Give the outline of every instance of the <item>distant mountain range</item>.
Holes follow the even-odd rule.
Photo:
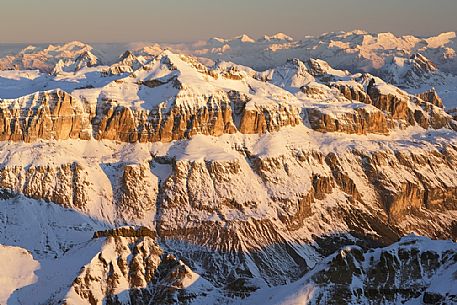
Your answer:
[[[457,304],[457,111],[452,109],[456,96],[455,33],[446,33],[433,38],[400,37],[356,31],[347,33],[332,33],[296,41],[283,33],[254,40],[246,35],[230,39],[217,38],[189,44],[135,44],[91,45],[75,42],[59,45],[26,46],[0,58],[0,304],[123,304]]]
[[[457,72],[457,40],[455,32],[443,33],[433,37],[423,38],[409,35],[398,37],[391,33],[373,33],[357,30],[350,32],[340,32],[328,33],[315,37],[306,37],[301,40],[295,40],[291,37],[281,33],[256,39],[243,35],[230,39],[216,38],[190,43],[159,44],[155,43],[97,44],[90,45],[79,42],[72,42],[60,45],[20,46],[0,45],[0,66],[1,70],[18,69],[37,69],[43,72],[51,72],[60,61],[60,65],[69,65],[68,69],[78,69],[78,63],[74,68],[72,61],[83,55],[91,57],[90,65],[100,64],[110,65],[117,61],[124,51],[129,50],[139,56],[143,51],[147,55],[157,55],[162,49],[169,49],[174,52],[197,56],[205,64],[210,65],[218,61],[228,61],[262,71],[285,63],[288,59],[295,58],[305,61],[311,58],[323,59],[335,68],[352,71],[352,73],[363,72],[371,73],[405,89],[410,89],[416,93],[432,86],[441,94],[447,105],[451,108],[457,107],[457,82],[455,76]]]

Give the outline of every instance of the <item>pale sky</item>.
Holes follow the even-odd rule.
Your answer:
[[[396,34],[432,35],[446,31],[457,31],[457,0],[270,0],[90,0],[0,0],[0,43],[15,42],[63,42],[77,40],[88,42],[116,42],[153,41],[164,42],[190,41],[215,37],[229,38],[245,33],[255,38],[278,32],[283,32],[297,39],[332,31],[362,29],[372,32],[390,31]]]

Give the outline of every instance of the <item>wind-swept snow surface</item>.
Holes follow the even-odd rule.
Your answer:
[[[0,304],[7,304],[7,301],[14,291],[37,281],[37,277],[34,272],[41,266],[38,261],[34,260],[30,252],[22,248],[0,245]]]
[[[0,288],[2,301],[9,305],[66,304],[116,305],[157,304],[335,304],[455,303],[456,246],[457,230],[457,111],[448,110],[452,93],[453,34],[428,39],[356,31],[348,33],[331,33],[298,41],[281,33],[256,40],[244,34],[233,39],[215,38],[197,45],[175,45],[171,51],[158,45],[131,45],[114,56],[101,49],[77,42],[61,45],[30,47],[0,60],[7,70],[0,71],[0,245],[1,280],[8,284]],[[266,70],[255,71],[257,63],[265,65]],[[442,88],[449,90],[443,101]],[[186,48],[186,55],[175,51]]]

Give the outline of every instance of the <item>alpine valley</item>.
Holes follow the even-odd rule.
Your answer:
[[[426,38],[360,31],[329,33],[297,40],[281,33],[256,39],[243,35],[231,39],[213,38],[193,43],[84,44],[80,42],[46,45],[0,45],[0,305],[62,304],[66,305],[227,304],[457,304],[457,38],[454,32]]]

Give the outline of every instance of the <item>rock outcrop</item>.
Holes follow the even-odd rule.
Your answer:
[[[6,140],[32,142],[38,139],[50,140],[81,139],[86,140],[91,138],[91,133],[90,114],[86,111],[85,106],[82,102],[64,91],[60,90],[41,92],[13,100],[0,100],[0,140]]]
[[[376,109],[364,107],[361,105],[351,105],[346,111],[339,113],[332,112],[325,109],[315,108],[311,108],[307,109],[308,118],[311,128],[317,131],[324,132],[340,132],[352,134],[366,134],[370,133],[385,134],[389,134],[389,124],[384,113]]]
[[[447,290],[443,281],[440,288],[437,283],[449,278],[455,269],[457,256],[454,251],[454,246],[452,242],[434,241],[412,236],[402,239],[390,247],[367,251],[365,251],[359,247],[351,247],[340,250],[325,266],[318,267],[318,271],[304,285],[312,283],[315,287],[310,304],[356,304],[369,303],[386,304],[416,299],[423,304],[452,304],[457,302],[457,295],[454,289]]]
[[[421,296],[426,302],[437,299],[452,300],[453,296],[437,294],[426,285],[416,285],[417,269],[431,274],[438,269],[436,256],[450,260],[446,253],[424,252],[424,258],[406,245],[394,255],[386,250],[376,257],[365,249],[385,246],[412,232],[438,239],[457,239],[457,134],[449,128],[457,126],[434,91],[413,96],[368,74],[351,75],[345,71],[335,70],[323,61],[313,60],[305,64],[293,59],[282,69],[258,74],[230,64],[221,64],[212,70],[192,58],[166,51],[145,63],[129,52],[109,71],[98,71],[103,79],[67,93],[59,89],[0,101],[0,199],[9,208],[24,199],[41,205],[74,213],[70,231],[77,236],[72,243],[46,237],[35,254],[51,265],[75,258],[80,250],[87,256],[72,268],[73,276],[83,266],[73,282],[62,285],[56,293],[49,296],[49,302],[62,303],[61,294],[71,287],[64,299],[67,304],[203,303],[210,293],[217,293],[216,301],[238,300],[266,287],[287,284],[307,276],[316,284],[318,303],[347,303],[363,296],[378,303]],[[390,277],[398,278],[398,269],[416,282],[402,290]],[[37,226],[45,230],[62,226],[51,222],[41,227],[42,217],[36,217]],[[330,301],[319,289],[326,283],[331,284]],[[2,224],[9,225],[13,219],[0,211]],[[98,222],[93,231],[85,222]],[[388,289],[384,299],[378,289]],[[40,289],[43,281],[28,289]],[[416,264],[412,272],[407,266]],[[323,262],[325,269],[316,269]],[[287,66],[293,67],[289,76]]]
[[[370,97],[364,89],[364,88],[361,84],[354,82],[336,82],[331,84],[331,86],[338,88],[341,93],[342,93],[344,97],[351,101],[358,101],[367,104],[372,104],[371,98]]]
[[[170,110],[159,108],[155,110],[147,111],[143,110],[137,111],[126,107],[110,105],[99,114],[95,123],[96,127],[96,138],[101,139],[116,140],[126,142],[158,142],[156,141],[168,142],[174,140],[189,138],[197,133],[217,136],[227,133],[234,133],[236,129],[233,122],[231,107],[227,95],[219,97],[222,99],[218,102],[216,97],[207,97],[207,105],[199,109],[183,109],[178,107],[174,107]]]
[[[454,128],[451,117],[439,106],[440,104],[436,98],[436,94],[431,91],[422,95],[426,100],[421,99],[421,95],[418,97],[411,96],[400,90],[390,85],[378,81],[372,78],[367,87],[367,92],[373,103],[373,105],[386,113],[389,119],[395,120],[397,125],[402,128],[406,126],[413,126],[417,124],[426,129],[430,127],[436,129],[445,128]]]
[[[21,193],[31,198],[42,199],[56,203],[64,206],[82,210],[88,205],[90,189],[89,188],[89,179],[88,174],[81,165],[76,163],[65,164],[54,166],[48,165],[23,167],[21,166],[9,166],[3,167],[0,171],[1,188],[16,193]]]
[[[413,113],[409,106],[409,96],[405,93],[394,88],[386,84],[376,85],[376,82],[373,78],[368,85],[367,92],[371,99],[374,106],[390,115],[391,118],[397,120],[401,120],[403,124],[411,125],[415,125],[415,122]]]
[[[149,234],[134,233],[131,229],[120,229],[116,230],[123,234],[99,233],[100,237],[107,236],[101,251],[82,269],[79,275],[73,282],[69,291],[64,300],[64,304],[68,305],[85,303],[94,305],[103,304],[147,304],[151,303],[164,304],[180,304],[198,297],[193,293],[188,293],[185,288],[197,281],[199,276],[193,272],[181,261],[171,254],[165,253]]]
[[[443,103],[441,99],[434,88],[416,95],[418,97],[424,101],[429,103],[440,108],[443,108]]]
[[[93,168],[76,162],[58,165],[6,166],[0,169],[0,188],[14,194],[23,194],[28,197],[36,199],[41,199],[83,212],[113,222],[121,224],[138,224],[149,223],[155,212],[158,189],[158,178],[152,174],[148,164],[102,164]],[[107,183],[109,184],[109,188],[105,188]]]

